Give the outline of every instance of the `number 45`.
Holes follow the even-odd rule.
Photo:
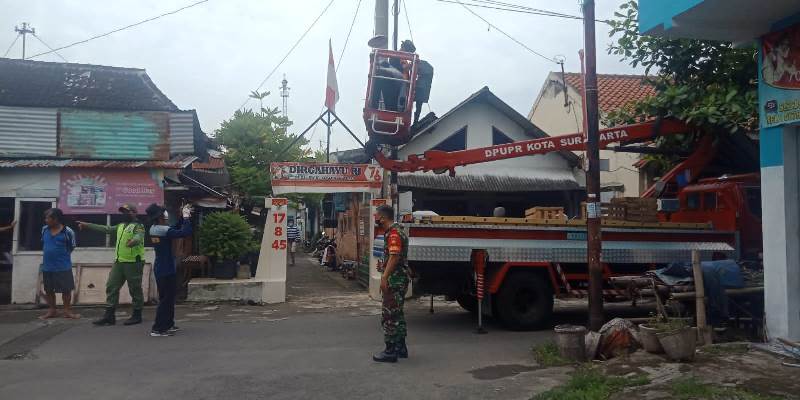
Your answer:
[[[285,250],[287,247],[287,241],[285,240],[274,240],[271,246],[273,249],[278,250]]]

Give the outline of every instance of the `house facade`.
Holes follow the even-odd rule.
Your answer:
[[[800,4],[795,0],[773,0],[767,4],[745,0],[675,0],[667,2],[658,0],[639,0],[639,28],[641,34],[669,37],[728,41],[740,46],[754,45],[758,50],[759,74],[752,78],[758,80],[760,128],[759,137],[760,151],[762,216],[766,330],[770,338],[783,338],[800,341],[800,249],[800,210],[797,200],[800,195],[800,76],[797,72],[800,68]]]
[[[525,209],[535,206],[564,206],[569,215],[580,214],[578,207],[584,196],[584,174],[579,170],[579,158],[569,151],[552,153],[457,167],[454,176],[429,172],[399,173],[399,192],[412,192],[413,210],[430,210],[442,215],[491,216],[495,207],[505,207],[507,217],[524,217]],[[423,153],[428,150],[456,151],[546,137],[545,132],[493,94],[488,88],[484,87],[443,115],[424,126],[415,128],[416,133],[410,141],[399,149],[399,157],[404,160],[410,155]]]
[[[572,73],[550,72],[528,115],[529,120],[553,137],[583,131],[583,81],[580,73]],[[617,152],[610,150],[600,150],[601,194],[603,202],[611,198],[624,196],[637,197],[653,183],[653,172],[648,169],[638,154]],[[645,75],[620,75],[598,74],[598,100],[601,117],[600,129],[607,128],[602,122],[602,116],[623,107],[630,102],[646,98],[655,94],[655,89],[644,81]],[[582,156],[586,152],[575,152]]]
[[[62,208],[67,217],[67,222],[77,233],[77,247],[73,254],[76,285],[75,302],[84,304],[103,303],[106,274],[114,259],[114,236],[78,230],[75,220],[110,225],[123,221],[117,210],[122,203],[133,203],[141,214],[151,202],[166,204],[176,212],[188,189],[182,182],[181,172],[191,168],[192,163],[207,156],[207,138],[200,128],[196,113],[179,109],[153,83],[144,70],[92,65],[0,59],[0,225],[16,220],[18,224],[12,235],[0,239],[1,264],[0,303],[34,303],[39,301],[40,286],[39,267],[42,256],[41,232],[44,211],[52,207]],[[145,276],[150,276],[153,253],[148,247],[145,258]],[[155,295],[155,284],[146,278],[143,286],[150,299]],[[120,301],[130,301],[124,289]]]

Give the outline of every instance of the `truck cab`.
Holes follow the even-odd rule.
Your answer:
[[[760,258],[762,249],[761,203],[760,177],[757,173],[740,175],[723,176],[716,178],[701,179],[697,183],[686,186],[679,192],[677,202],[677,210],[673,212],[662,211],[663,220],[673,222],[712,223],[714,230],[739,232],[739,241],[740,257],[744,259],[756,260]]]

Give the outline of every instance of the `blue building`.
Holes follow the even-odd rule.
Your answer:
[[[761,166],[765,283],[765,303],[768,335],[772,338],[781,337],[800,341],[800,172],[800,77],[800,2],[796,0],[773,0],[767,1],[737,0],[639,0],[639,25],[641,34],[671,37],[728,41],[740,46],[758,46],[759,68],[760,158]]]

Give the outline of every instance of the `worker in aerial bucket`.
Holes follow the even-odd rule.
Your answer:
[[[413,99],[412,99],[415,104],[414,119],[414,123],[418,122],[421,112],[423,103],[427,103],[429,100],[434,70],[431,64],[424,60],[420,59],[417,64],[417,76]],[[416,53],[416,48],[414,44],[411,40],[406,40],[401,43],[401,51],[412,53]]]

